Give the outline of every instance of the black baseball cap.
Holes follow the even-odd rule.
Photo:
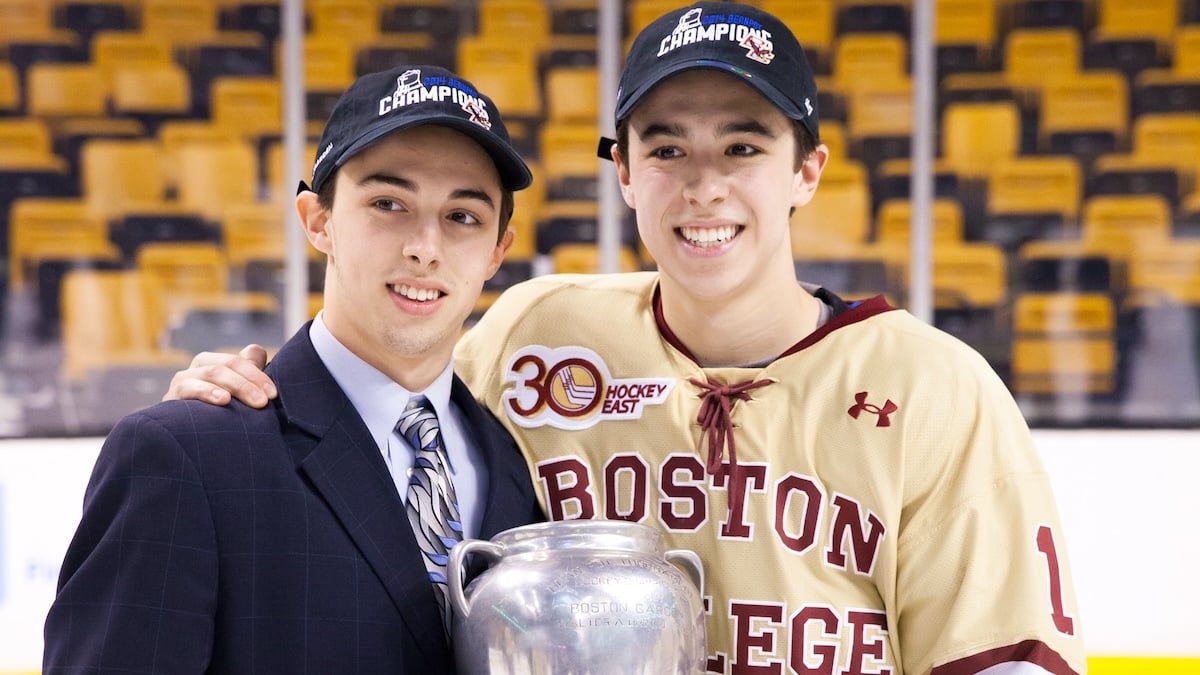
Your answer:
[[[504,188],[516,191],[527,187],[533,182],[530,170],[511,144],[507,130],[494,103],[467,81],[446,69],[429,65],[410,65],[364,75],[353,82],[337,101],[320,138],[312,171],[312,188],[301,182],[299,190],[319,191],[331,174],[349,159],[375,142],[396,131],[423,125],[440,125],[463,132],[481,145],[494,161]]]
[[[627,118],[644,95],[667,78],[684,71],[707,68],[733,74],[767,98],[787,116],[804,124],[815,139],[819,139],[818,128],[817,93],[813,72],[803,49],[790,29],[778,18],[754,6],[732,2],[700,2],[667,13],[644,28],[637,36],[630,50],[619,83],[615,115],[617,122]]]

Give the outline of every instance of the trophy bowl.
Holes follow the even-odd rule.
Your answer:
[[[531,673],[570,673],[574,675],[659,675],[703,673],[706,654],[703,601],[704,571],[696,553],[685,550],[663,550],[658,530],[632,522],[600,520],[573,520],[516,527],[497,534],[491,541],[467,540],[452,547],[448,569],[454,651],[459,672],[467,675]],[[487,567],[467,583],[464,578],[471,554],[481,559]]]

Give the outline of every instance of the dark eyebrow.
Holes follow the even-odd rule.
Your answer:
[[[360,187],[372,183],[382,183],[412,192],[419,192],[418,185],[412,180],[395,175],[380,173],[374,173],[366,176],[357,182]],[[470,188],[461,188],[452,192],[451,197],[455,199],[464,199],[482,201],[490,208],[495,208],[495,201],[485,190]]]
[[[751,119],[747,120],[728,123],[720,126],[718,130],[719,135],[726,135],[731,134],[744,133],[764,136],[768,138],[774,138],[778,135],[759,121]]]
[[[451,196],[456,199],[465,199],[482,201],[490,208],[495,208],[495,203],[491,196],[486,191],[479,189],[458,189],[453,192]]]
[[[657,136],[684,137],[685,135],[681,126],[676,124],[652,123],[646,127],[638,134],[641,139],[648,139]]]
[[[769,138],[774,138],[778,135],[765,125],[755,119],[748,119],[722,124],[717,128],[718,135],[745,134],[759,135]],[[687,137],[682,127],[676,124],[652,123],[642,130],[639,135],[643,140],[658,136],[664,136],[676,138]]]
[[[382,183],[413,192],[417,192],[418,190],[416,183],[408,179],[401,177],[388,174],[378,173],[374,173],[363,177],[358,182],[358,186],[364,186],[371,183]]]

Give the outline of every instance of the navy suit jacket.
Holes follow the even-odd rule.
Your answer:
[[[44,673],[275,673],[320,675],[342,673],[432,674],[455,671],[436,600],[400,498],[379,449],[361,419],[314,351],[305,326],[282,348],[268,368],[280,395],[264,410],[180,400],[160,404],[121,419],[105,441],[85,495],[82,520],[65,556],[55,599],[45,623]],[[486,458],[489,479],[481,537],[541,519],[526,464],[510,436],[455,377],[451,394]]]

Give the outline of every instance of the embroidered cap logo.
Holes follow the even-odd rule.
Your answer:
[[[748,49],[747,57],[755,60],[764,64],[769,64],[775,57],[771,41],[759,35],[749,34],[738,44]]]
[[[381,116],[396,112],[407,106],[419,105],[428,101],[441,102],[451,101],[458,104],[468,115],[471,122],[490,130],[492,125],[486,106],[476,92],[463,82],[454,78],[440,75],[423,78],[421,69],[413,68],[405,71],[396,78],[396,88],[393,93],[379,100],[377,115]]]

